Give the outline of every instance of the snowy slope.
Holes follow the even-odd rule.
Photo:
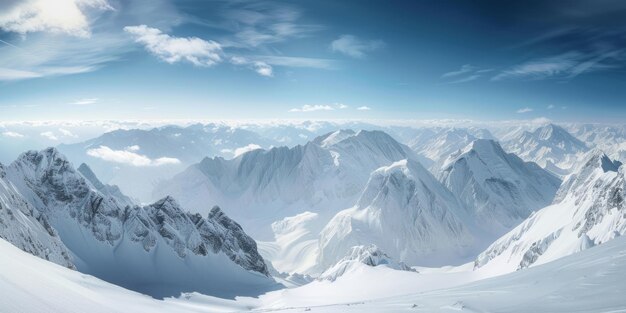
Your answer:
[[[521,224],[494,243],[475,260],[475,268],[488,268],[502,272],[508,272],[548,262],[608,241],[626,232],[625,182],[624,169],[619,162],[610,160],[605,154],[598,150],[591,150],[583,159],[580,166],[562,184],[552,205],[546,207],[533,214]]]
[[[515,153],[521,158],[526,161],[531,161],[536,163],[555,174],[563,176],[572,170],[581,154],[589,150],[586,144],[569,133],[561,127],[554,124],[548,124],[538,128],[532,132],[528,131],[523,131],[517,136],[509,140],[503,142],[503,146],[507,152]]]
[[[25,251],[41,258],[69,268],[75,268],[68,250],[59,238],[57,233],[49,223],[47,218],[41,214],[29,203],[20,194],[6,177],[5,167],[0,163],[0,238],[6,240],[17,247]]]
[[[551,203],[560,184],[560,180],[535,164],[530,162],[525,162],[513,154],[507,154],[498,143],[492,140],[476,140],[463,149],[452,155],[445,161],[438,178],[450,191],[461,199],[466,207],[490,233],[495,235],[494,239],[506,232],[530,215],[532,211],[542,208]]]
[[[373,172],[365,189],[355,206],[340,212],[327,224],[320,236],[320,254],[317,265],[323,270],[339,261],[353,246],[374,244],[395,259],[411,265],[430,265],[467,260],[475,243],[471,228],[465,224],[469,219],[457,198],[416,161],[403,160],[381,168]]]
[[[626,238],[619,238],[604,245],[569,256],[550,263],[501,276],[468,283],[459,283],[463,276],[454,275],[429,277],[429,275],[409,273],[402,277],[395,277],[392,270],[382,271],[369,267],[355,275],[341,277],[333,283],[317,282],[298,288],[272,293],[261,297],[261,310],[276,312],[299,312],[303,311],[320,312],[422,312],[426,313],[479,312],[523,313],[531,312],[544,313],[565,313],[580,312],[591,313],[626,312],[626,301],[623,296],[626,291]]]
[[[317,279],[322,280],[334,281],[345,274],[358,271],[360,267],[365,266],[375,267],[378,266],[384,266],[391,269],[413,272],[416,271],[402,262],[397,262],[390,257],[374,245],[369,245],[365,246],[354,246],[345,257],[322,273]]]
[[[157,296],[175,295],[183,291],[197,291],[224,297],[245,294],[252,294],[275,287],[275,283],[270,279],[264,261],[256,250],[256,243],[244,233],[239,225],[224,215],[219,208],[213,208],[206,218],[186,212],[169,196],[151,205],[121,207],[115,198],[105,196],[92,187],[71,165],[64,157],[52,147],[41,152],[31,151],[24,154],[7,169],[7,177],[38,211],[44,215],[73,255],[75,264],[79,270],[131,289]]]

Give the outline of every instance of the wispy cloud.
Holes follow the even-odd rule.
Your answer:
[[[555,108],[555,106],[551,104],[552,105],[548,105],[547,108],[549,110],[551,110]]]
[[[23,35],[34,32],[45,32],[62,33],[80,37],[89,37],[91,33],[89,22],[87,16],[88,11],[92,9],[97,10],[114,10],[106,0],[70,0],[60,1],[38,0],[17,2],[0,12],[0,29],[9,32],[15,32]]]
[[[262,147],[256,144],[249,144],[245,146],[235,149],[233,153],[234,153],[234,157],[236,157],[245,153],[255,150],[262,149]]]
[[[221,61],[222,48],[220,44],[211,40],[207,41],[196,37],[174,37],[163,33],[158,29],[142,25],[130,26],[123,27],[125,31],[133,36],[136,42],[144,45],[145,49],[162,60],[168,63],[174,63],[182,61],[186,61],[198,66],[211,66]]]
[[[281,42],[294,38],[303,38],[323,28],[319,25],[305,24],[299,22],[301,15],[301,11],[297,8],[293,6],[275,4],[267,2],[242,2],[235,4],[230,3],[230,6],[239,5],[239,7],[225,10],[223,17],[228,20],[228,25],[234,25],[234,34],[222,40],[225,46],[231,46],[241,48],[258,48],[269,44]]]
[[[517,65],[503,71],[492,78],[493,81],[497,81],[509,79],[524,79],[531,80],[554,79],[572,79],[584,73],[601,70],[613,69],[624,66],[620,63],[624,57],[624,50],[619,49],[617,50],[610,50],[598,53],[585,53],[574,51],[561,54],[560,55],[536,59]]]
[[[163,157],[152,159],[146,156],[133,152],[137,150],[129,149],[130,147],[125,150],[115,150],[105,146],[100,146],[97,148],[87,150],[87,155],[110,162],[128,165],[138,167],[158,166],[180,164],[180,160],[168,157]]]
[[[348,56],[356,58],[362,58],[366,57],[366,54],[375,50],[377,50],[385,46],[385,43],[381,40],[363,40],[353,35],[346,34],[340,36],[337,40],[332,41],[330,46],[331,50],[335,52],[339,52]]]
[[[469,64],[465,64],[458,70],[453,71],[445,73],[440,77],[444,78],[455,77],[474,72],[474,71],[478,69],[477,67]]]
[[[291,112],[305,112],[324,111],[330,111],[335,110],[333,106],[327,105],[304,105],[300,108],[293,108],[288,111]]]
[[[357,110],[366,111],[372,110],[371,109],[371,108],[367,106],[361,106],[357,108]]]
[[[97,98],[82,98],[84,99],[79,99],[70,103],[70,104],[77,105],[89,105],[97,103],[100,100]]]
[[[441,75],[441,78],[448,81],[446,82],[449,84],[463,83],[476,80],[482,77],[486,73],[492,71],[492,69],[483,69],[473,65],[469,64],[464,64],[460,69],[453,71],[447,72]]]
[[[532,112],[533,110],[533,109],[529,107],[525,107],[523,108],[522,108],[516,111],[516,113],[520,114]]]
[[[58,137],[51,131],[48,131],[40,133],[40,137],[41,136],[48,139],[53,141],[57,141],[58,139]]]
[[[1,134],[5,137],[12,138],[23,138],[26,137],[22,134],[16,132],[10,131],[6,131]]]
[[[262,76],[271,77],[273,76],[273,70],[272,66],[262,61],[256,61],[250,60],[244,57],[236,56],[231,58],[231,63],[238,65],[247,65],[260,75]]]
[[[59,128],[58,130],[62,135],[66,137],[76,138],[79,137],[75,134],[74,134],[69,130],[63,128]]]

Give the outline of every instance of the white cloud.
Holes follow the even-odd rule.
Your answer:
[[[241,147],[234,150],[234,157],[236,157],[250,151],[261,149],[262,149],[262,147],[256,144],[248,144],[247,146]]]
[[[133,151],[135,152],[140,150],[140,146],[136,145],[131,145],[133,146],[126,147],[125,150],[129,151]]]
[[[564,53],[560,55],[532,60],[512,67],[500,73],[491,79],[494,81],[509,79],[528,79],[535,80],[555,78],[570,79],[584,73],[601,70],[613,69],[622,66],[622,50],[607,50],[605,51],[590,53],[581,53],[576,51]]]
[[[523,108],[522,108],[516,111],[516,113],[521,114],[531,112],[533,111],[533,109],[529,107],[525,107]]]
[[[63,128],[59,128],[58,130],[63,136],[76,138],[78,137],[77,135],[72,133],[72,132],[68,130]]]
[[[337,39],[331,42],[331,50],[335,52],[339,52],[354,58],[364,58],[367,53],[384,47],[384,42],[380,40],[362,40],[352,35],[342,35]]]
[[[273,68],[265,62],[257,61],[258,62],[254,62],[254,67],[256,72],[262,76],[271,77],[273,76]]]
[[[0,81],[6,81],[26,79],[33,78],[41,77],[42,75],[39,73],[34,72],[30,71],[19,70],[6,68],[0,68]]]
[[[6,131],[2,133],[3,136],[11,138],[21,138],[25,137],[24,135],[16,132],[10,131]]]
[[[340,103],[336,103],[335,106],[339,109],[344,109],[348,108],[348,106],[344,104]]]
[[[87,150],[87,155],[107,161],[117,163],[129,165],[138,167],[157,166],[180,164],[180,160],[175,158],[165,157],[151,159],[144,155],[138,154],[132,151],[126,150],[114,150],[106,146],[101,146],[97,148]],[[134,147],[132,146],[128,148]]]
[[[464,65],[458,70],[445,73],[440,77],[444,78],[455,77],[474,72],[474,71],[478,68],[469,64],[465,64],[467,65]]]
[[[367,106],[361,106],[356,109],[358,110],[364,111],[371,110],[371,108]]]
[[[77,105],[89,105],[94,104],[100,100],[97,98],[83,98],[70,103],[70,104]]]
[[[91,34],[89,23],[86,13],[87,9],[106,10],[113,10],[106,0],[26,0],[24,1],[14,1],[13,5],[9,4],[0,11],[0,29],[10,32],[15,32],[23,35],[32,32],[42,32],[63,33],[79,37],[89,37]]]
[[[332,106],[328,105],[304,105],[300,108],[293,108],[288,111],[291,112],[304,112],[323,111],[331,111],[335,109]]]
[[[551,104],[552,105],[548,105],[547,108],[549,110],[556,108],[555,107],[555,106]]]
[[[145,49],[162,60],[168,63],[176,63],[182,61],[187,61],[197,66],[211,66],[222,61],[222,49],[220,44],[211,40],[207,41],[196,37],[174,37],[163,33],[158,29],[149,27],[145,25],[138,26],[130,26],[124,27],[124,30],[133,36],[136,42],[144,45]]]
[[[40,133],[41,136],[50,140],[51,140],[55,141],[59,139],[58,138],[54,133],[50,131],[48,131]]]

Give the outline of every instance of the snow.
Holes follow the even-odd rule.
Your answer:
[[[599,150],[591,150],[585,157],[575,172],[567,177],[560,188],[553,204],[538,211],[494,243],[478,257],[475,263],[477,268],[491,268],[502,273],[514,271],[518,269],[545,263],[580,251],[586,248],[606,242],[626,232],[626,217],[623,213],[626,209],[624,189],[625,183],[624,169],[620,163],[612,161]]]
[[[545,207],[551,203],[561,182],[558,178],[531,162],[525,162],[515,155],[505,153],[499,144],[492,140],[479,139],[472,142],[462,150],[450,156],[445,162],[439,175],[439,180],[456,195],[462,200],[465,206],[476,218],[481,225],[487,225],[486,230],[493,235],[488,239],[492,241],[520,223],[524,219],[528,217],[532,211]]]

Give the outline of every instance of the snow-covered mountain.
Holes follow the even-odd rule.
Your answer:
[[[78,270],[128,288],[155,296],[176,295],[182,291],[195,291],[222,296],[229,296],[253,293],[263,289],[273,288],[275,284],[268,276],[267,268],[262,257],[258,254],[255,242],[243,232],[242,228],[215,206],[206,217],[186,212],[169,196],[151,205],[143,206],[122,206],[117,198],[103,194],[78,172],[74,169],[69,161],[53,147],[40,152],[30,151],[23,154],[6,169],[6,177],[16,188],[49,222],[71,253]]]
[[[327,219],[340,210],[353,205],[368,180],[370,172],[379,167],[405,158],[415,158],[414,153],[407,147],[399,143],[384,132],[376,131],[358,131],[342,130],[321,136],[303,146],[273,148],[269,150],[253,150],[229,161],[220,157],[208,158],[161,184],[155,190],[155,198],[170,194],[180,200],[184,207],[196,208],[202,212],[208,210],[210,204],[216,203],[227,209],[229,214],[243,223],[246,229],[262,239],[272,238],[270,226],[275,221],[307,211],[312,211]]]
[[[78,172],[98,191],[105,196],[112,198],[122,207],[135,205],[134,201],[120,191],[119,186],[103,184],[93,172],[90,167],[83,162],[77,169]]]
[[[143,202],[147,202],[157,200],[150,197],[154,185],[163,180],[169,178],[207,156],[221,156],[229,158],[246,151],[259,147],[269,147],[279,142],[264,137],[255,132],[238,127],[232,127],[227,125],[211,123],[212,124],[196,124],[184,127],[170,125],[151,129],[121,129],[106,133],[98,137],[83,142],[67,145],[59,144],[58,149],[63,153],[75,164],[86,163],[104,183],[118,185],[124,193]]]
[[[335,264],[348,253],[353,246],[374,244],[387,253],[393,258],[411,265],[442,265],[446,262],[464,260],[470,257],[475,241],[471,226],[467,227],[468,218],[459,200],[422,166],[418,162],[411,160],[401,160],[389,166],[380,168],[373,172],[366,187],[356,205],[338,213],[326,226],[320,234],[320,252],[318,260],[318,268],[325,269]]]
[[[7,179],[5,167],[0,163],[0,238],[4,239],[22,250],[39,257],[69,268],[75,268],[69,252],[59,238],[57,233],[48,221],[45,215],[40,214],[15,188],[11,182]]]
[[[507,152],[514,153],[524,160],[534,162],[555,174],[562,176],[568,174],[575,166],[581,154],[589,150],[588,146],[583,142],[572,135],[563,128],[554,124],[548,124],[538,128],[532,132],[526,131],[511,139],[503,142],[503,146]]]
[[[608,241],[626,232],[626,209],[625,194],[626,182],[624,169],[619,162],[611,160],[600,150],[589,151],[574,172],[567,177],[558,191],[553,204],[544,208],[533,214],[525,221],[491,245],[488,249],[479,255],[475,262],[475,268],[491,267],[505,272],[545,263]]]
[[[441,168],[446,159],[452,154],[467,146],[470,143],[477,139],[492,139],[494,138],[488,130],[477,128],[445,128],[441,129],[433,128],[426,128],[408,144],[417,154],[426,158],[432,161],[432,163],[421,161],[422,164],[436,174]]]
[[[496,141],[483,139],[474,141],[448,158],[444,164],[439,175],[439,180],[454,194],[462,200],[465,206],[490,233],[500,236],[529,216],[532,211],[542,208],[551,203],[561,182],[558,178],[531,162],[525,162],[515,155],[506,153]]]
[[[353,247],[345,257],[322,273],[317,279],[322,280],[334,281],[345,274],[351,272],[358,270],[362,266],[369,266],[373,267],[378,266],[384,266],[395,270],[410,271],[414,272],[416,271],[402,262],[397,262],[390,257],[374,245],[370,245],[364,246],[362,245]]]

